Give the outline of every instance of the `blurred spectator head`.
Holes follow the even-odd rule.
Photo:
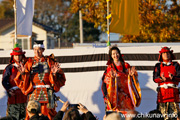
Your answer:
[[[29,101],[27,105],[27,111],[30,113],[37,114],[35,113],[40,113],[42,111],[40,110],[41,106],[40,103],[37,101]]]
[[[71,109],[68,109],[65,113],[63,120],[82,120],[81,117],[81,116],[78,110],[74,108],[69,108]]]
[[[112,113],[108,115],[107,116],[105,119],[106,120],[121,120],[120,114],[118,113]]]
[[[16,120],[16,118],[9,116],[4,117],[0,118],[0,120]]]

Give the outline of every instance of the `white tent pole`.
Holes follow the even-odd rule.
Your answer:
[[[14,16],[15,22],[14,20],[15,24],[15,45],[17,42],[17,13],[16,12],[17,8],[16,4],[16,0],[14,0]]]

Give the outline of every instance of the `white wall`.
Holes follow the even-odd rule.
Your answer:
[[[15,32],[14,27],[12,27],[2,32],[0,36],[0,49],[8,50],[13,49],[13,44],[14,46],[13,39],[15,38],[11,37],[14,32]],[[45,49],[47,49],[47,32],[44,30],[34,25],[33,24],[32,31],[37,34],[37,40],[44,40]]]
[[[44,40],[44,44],[46,50],[47,48],[47,32],[44,30],[34,25],[33,24],[32,31],[37,34],[37,40]]]
[[[11,28],[1,33],[0,38],[0,49],[9,50],[9,49],[13,49],[13,40],[12,33],[16,32],[14,31],[14,27],[11,27]]]

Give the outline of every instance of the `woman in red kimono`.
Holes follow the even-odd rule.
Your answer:
[[[120,112],[125,113],[128,111],[134,110],[134,106],[135,107],[132,101],[132,100],[128,87],[128,75],[129,77],[132,76],[137,77],[137,73],[135,69],[135,67],[130,67],[130,65],[123,60],[122,55],[117,47],[113,46],[109,51],[109,60],[107,64],[108,66],[105,72],[104,72],[102,84],[102,89],[105,105],[106,103],[106,111],[116,111]]]
[[[7,115],[16,118],[18,120],[24,120],[25,116],[25,109],[27,100],[27,96],[22,93],[20,89],[16,86],[14,79],[16,77],[18,70],[17,68],[20,63],[25,64],[26,60],[27,60],[24,54],[26,53],[22,51],[22,49],[16,46],[13,50],[11,54],[10,63],[11,64],[7,65],[3,73],[2,84],[3,86],[6,90],[8,94],[8,98]]]
[[[44,56],[43,53],[45,49],[43,43],[43,41],[35,41],[35,42],[33,46],[34,53],[34,57],[29,59],[26,63],[24,68],[22,66],[18,69],[19,71],[15,79],[17,85],[22,91],[25,95],[28,95],[28,101],[34,100],[38,101],[41,105],[41,113],[44,115],[48,116],[49,119],[52,120],[53,118],[57,113],[55,110],[54,100],[53,96],[53,92],[58,92],[60,89],[60,87],[64,86],[66,81],[64,73],[60,67],[58,62],[55,61],[53,55],[49,56]],[[26,116],[26,120],[30,119],[28,118],[30,117]]]

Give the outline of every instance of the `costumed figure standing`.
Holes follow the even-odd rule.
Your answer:
[[[178,84],[180,80],[180,67],[178,62],[171,61],[175,59],[174,53],[173,55],[173,50],[169,50],[171,49],[167,47],[163,47],[160,52],[158,60],[160,62],[156,64],[154,68],[153,77],[154,82],[158,84],[157,92],[158,90],[157,99],[157,105],[159,110],[163,115],[165,120],[170,119],[178,119],[174,117],[177,117],[179,107],[177,103],[179,99]]]
[[[124,62],[124,59],[123,59],[119,49],[115,46],[113,46],[109,51],[109,60],[107,63],[108,66],[105,72],[104,73],[102,80],[102,89],[104,100],[106,107],[106,112],[109,111],[115,111],[120,112],[124,114],[126,114],[131,111],[133,111],[135,107],[139,106],[141,99],[141,92],[139,84],[138,79],[137,80],[138,75],[135,69],[135,67],[131,67],[128,63]]]
[[[45,49],[43,43],[43,41],[35,41],[33,47],[34,52],[34,56],[33,58],[29,58],[25,65],[25,67],[21,67],[18,72],[15,81],[16,79],[16,84],[21,88],[22,92],[26,95],[28,95],[28,101],[36,100],[37,101],[41,104],[41,113],[44,115],[48,116],[49,119],[52,120],[53,118],[57,113],[55,110],[54,100],[53,95],[54,97],[54,92],[58,92],[60,89],[60,87],[64,86],[66,81],[64,73],[61,69],[59,63],[55,61],[54,56],[55,55],[46,56],[42,55]],[[29,120],[28,116],[26,116],[26,120]],[[22,78],[23,82],[21,80],[20,82],[20,77]]]
[[[19,64],[24,65],[27,60],[25,56],[25,52],[23,52],[21,48],[18,47],[18,44],[15,44],[15,46],[13,50],[10,54],[11,55],[10,62],[6,67],[3,73],[2,82],[3,87],[6,89],[8,95],[7,112],[7,116],[9,116],[17,119],[18,120],[23,120],[25,119],[27,96],[23,94],[19,88],[16,85],[14,80],[16,76],[18,71],[18,66],[21,65]]]

